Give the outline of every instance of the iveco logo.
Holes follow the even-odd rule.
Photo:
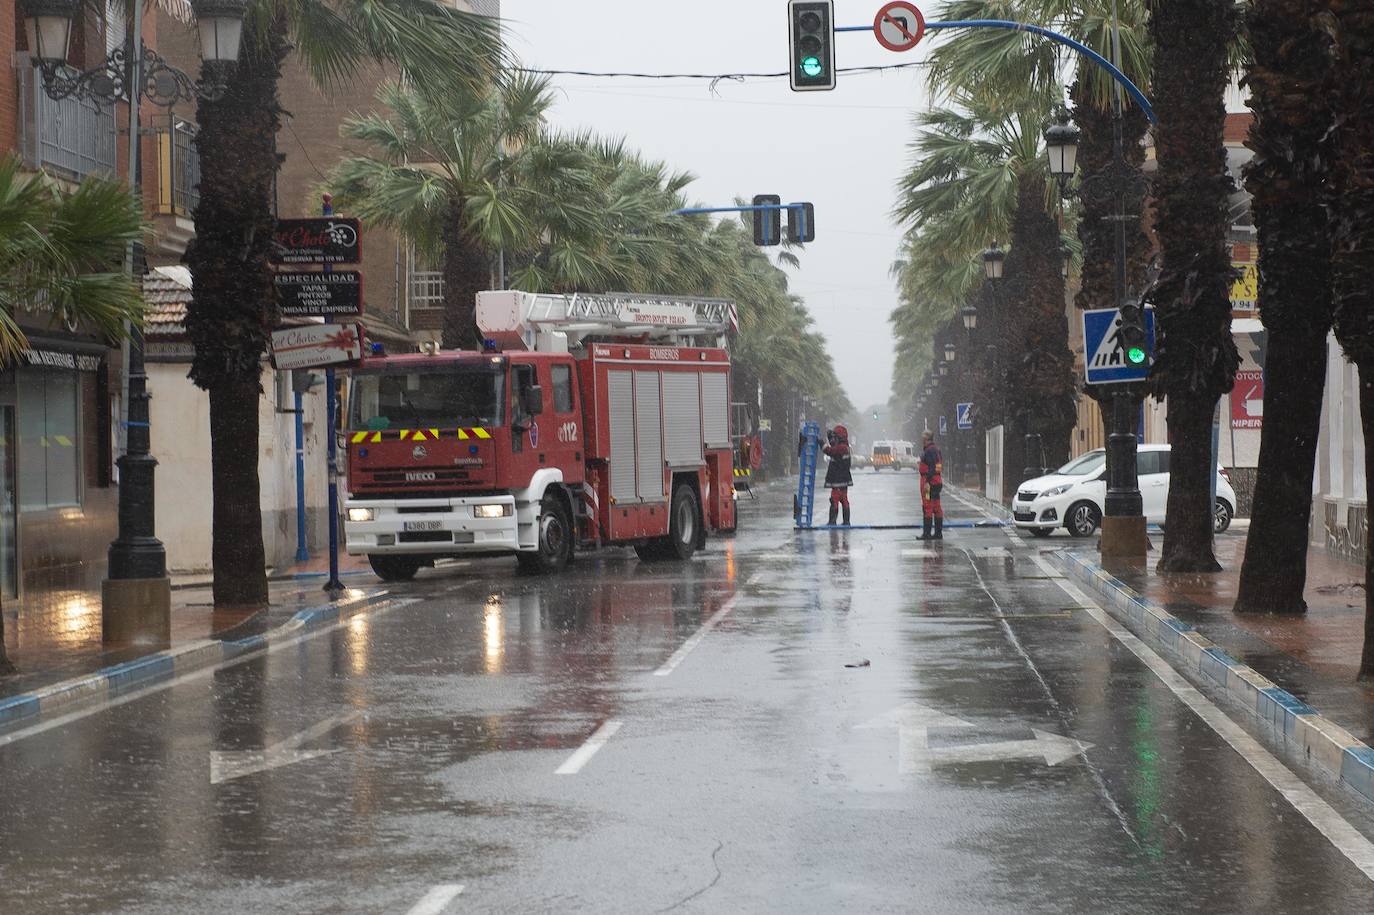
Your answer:
[[[429,472],[407,472],[405,476],[406,482],[432,482],[436,480],[436,473],[431,471]]]
[[[416,445],[412,451],[412,458],[416,460],[421,460],[427,457],[428,453],[426,448],[421,445]]]

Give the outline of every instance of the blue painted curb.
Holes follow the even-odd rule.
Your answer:
[[[369,595],[298,611],[286,622],[265,633],[234,640],[204,639],[107,667],[90,674],[56,683],[31,692],[0,699],[0,728],[37,719],[58,709],[92,698],[120,695],[187,672],[265,649],[275,640],[294,636],[337,620],[344,610],[362,610],[388,597],[389,592],[383,590]]]
[[[1103,601],[1104,608],[1121,622],[1131,627],[1143,641],[1150,642],[1180,663],[1184,671],[1225,689],[1229,697],[1270,727],[1276,737],[1302,751],[1306,757],[1326,770],[1331,776],[1370,801],[1374,801],[1374,750],[1313,708],[1206,639],[1196,628],[1146,600],[1143,596],[1085,556],[1068,550],[1051,554],[1072,578],[1092,589]]]

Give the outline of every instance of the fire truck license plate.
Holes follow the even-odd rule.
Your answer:
[[[422,520],[420,521],[408,521],[404,522],[403,529],[408,532],[417,531],[437,531],[442,529],[442,522],[438,520]]]

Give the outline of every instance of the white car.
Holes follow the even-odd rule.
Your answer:
[[[1051,474],[1022,482],[1011,504],[1015,526],[1038,536],[1047,536],[1056,528],[1064,526],[1072,536],[1087,537],[1094,533],[1102,520],[1106,490],[1105,450],[1099,449],[1080,456]],[[1168,495],[1170,446],[1166,444],[1144,444],[1137,448],[1138,486],[1142,496],[1143,511],[1148,523],[1162,524],[1165,519]],[[1224,469],[1218,466],[1213,530],[1219,533],[1229,528],[1236,504],[1236,496]]]

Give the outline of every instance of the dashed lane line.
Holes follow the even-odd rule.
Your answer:
[[[623,722],[616,719],[611,719],[604,722],[554,773],[558,775],[573,775],[578,773],[621,727]]]
[[[461,884],[441,884],[433,887],[407,911],[407,915],[440,915],[449,904],[454,899],[464,891],[465,886]]]

